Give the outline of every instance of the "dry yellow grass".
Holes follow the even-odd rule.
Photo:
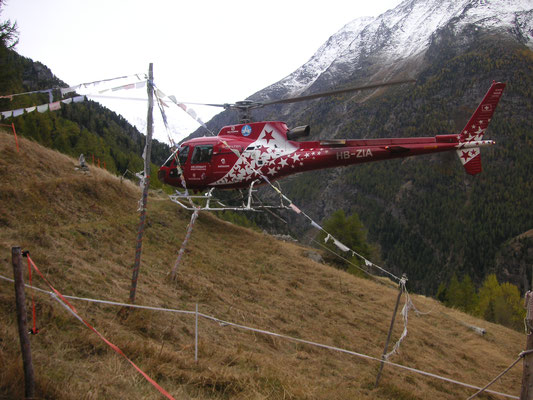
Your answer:
[[[305,258],[302,246],[277,241],[269,236],[229,224],[206,213],[200,214],[175,283],[166,279],[185,234],[190,215],[155,192],[150,198],[136,304],[191,310],[198,304],[201,312],[233,322],[379,357],[383,348],[397,291],[389,286],[356,277]],[[194,316],[136,309],[125,321],[117,316],[118,307],[73,301],[81,315],[176,398],[209,399],[452,399],[469,397],[473,390],[387,366],[378,389],[373,387],[379,363],[348,355],[235,328],[200,319],[199,362],[194,363]],[[74,170],[75,160],[19,138],[21,152],[17,153],[12,135],[0,132],[0,275],[11,277],[11,246],[18,246],[31,251],[33,260],[63,294],[125,302],[128,298],[138,219],[136,210],[140,191],[134,186],[92,166],[89,176]],[[39,334],[31,337],[38,398],[57,399],[161,399],[161,395],[128,364],[47,295],[37,293]],[[411,295],[418,310],[432,312],[419,318],[410,312],[408,337],[391,361],[482,387],[515,359],[525,343],[525,335],[446,308],[429,298]],[[13,284],[0,280],[0,398],[23,398],[22,369],[15,318]],[[521,381],[521,363],[491,389],[518,395]],[[488,329],[483,338],[461,324],[461,320]],[[404,327],[399,316],[392,338],[396,342]]]

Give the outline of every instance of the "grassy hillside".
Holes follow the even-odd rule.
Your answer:
[[[380,357],[398,290],[393,285],[359,278],[306,258],[304,247],[277,241],[269,236],[229,224],[207,213],[200,214],[175,283],[166,279],[185,234],[190,215],[155,192],[148,202],[148,218],[136,304],[192,310],[198,302],[200,311],[228,321]],[[213,399],[389,399],[466,398],[474,391],[386,365],[380,386],[374,390],[373,386],[379,363],[200,319],[198,364],[194,362],[194,316],[137,310],[124,320],[118,316],[118,307],[73,301],[80,314],[176,398]],[[32,259],[63,294],[125,302],[128,297],[138,218],[136,210],[141,191],[133,185],[95,167],[87,175],[74,170],[75,160],[20,138],[20,153],[16,152],[13,136],[0,132],[0,275],[12,277],[11,246],[19,246],[31,252]],[[163,397],[128,364],[47,295],[36,292],[39,334],[31,337],[38,399],[101,399],[108,398],[159,399]],[[444,307],[430,298],[411,296],[418,310],[432,312],[419,318],[409,313],[409,334],[391,361],[482,387],[515,359],[526,341],[522,334]],[[15,317],[13,284],[0,279],[0,398],[23,398],[22,366]],[[492,389],[518,395],[521,379],[520,363]],[[464,326],[464,322],[488,329],[483,338]],[[404,327],[399,316],[392,340],[397,341]],[[36,285],[45,288],[44,283],[37,279]]]

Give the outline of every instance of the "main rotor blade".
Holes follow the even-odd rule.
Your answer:
[[[277,104],[291,103],[305,101],[327,96],[357,91],[366,90],[389,86],[402,84],[407,83],[414,83],[417,81],[413,79],[406,80],[402,80],[392,81],[384,83],[379,83],[355,87],[348,88],[329,91],[317,93],[309,95],[283,99],[266,102],[262,103],[262,106]]]
[[[194,105],[206,106],[217,107],[225,108],[229,105],[227,104],[220,104],[206,103],[188,102],[181,102],[179,103]]]

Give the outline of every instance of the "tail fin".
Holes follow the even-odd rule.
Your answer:
[[[494,81],[480,104],[459,136],[459,145],[457,153],[467,172],[472,175],[479,174],[482,170],[481,163],[480,146],[488,144],[492,144],[495,142],[482,141],[483,135],[490,121],[505,87],[505,83],[496,82]]]

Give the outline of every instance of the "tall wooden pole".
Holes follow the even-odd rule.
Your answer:
[[[22,263],[22,256],[20,247],[12,247],[12,261],[15,285],[16,307],[18,327],[23,363],[25,386],[25,398],[30,399],[34,397],[35,391],[35,387],[34,374],[32,362],[31,349],[27,327],[25,299],[24,285]]]
[[[148,101],[147,124],[147,132],[146,143],[144,153],[144,184],[141,202],[140,222],[139,222],[136,246],[135,259],[132,276],[132,281],[129,300],[132,304],[135,302],[136,290],[140,266],[142,249],[142,242],[146,216],[146,212],[150,179],[151,147],[152,143],[153,123],[153,63],[149,63],[149,69],[147,87]]]
[[[533,354],[530,353],[524,356],[523,364],[523,368],[522,385],[520,399],[523,400],[533,400]],[[533,350],[533,333],[528,333],[526,341],[526,350]]]
[[[520,399],[523,400],[533,400],[533,352],[528,354],[524,355],[523,364],[523,368],[522,385]],[[532,330],[533,324],[533,291],[528,291],[525,296],[526,320],[526,352],[533,350],[533,334]]]

